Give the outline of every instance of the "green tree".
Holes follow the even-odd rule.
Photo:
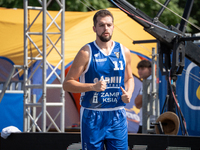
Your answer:
[[[13,8],[22,8],[23,6],[23,1],[15,0],[0,0],[0,7]]]
[[[85,11],[96,10],[110,7],[112,4],[107,0],[65,0],[66,7],[65,5],[66,11]],[[23,0],[0,0],[0,7],[13,8],[23,8]],[[54,0],[52,0],[52,1],[48,7],[48,10],[59,10],[60,8],[56,1]],[[41,6],[39,2],[36,0],[28,0],[28,5],[31,6]]]
[[[67,0],[66,3],[66,10],[71,11],[86,11],[95,10],[107,8],[111,6],[111,3],[107,0]]]
[[[199,10],[200,2],[199,0],[198,0],[194,0],[194,2],[191,12],[189,20],[190,22],[194,23],[194,24],[199,26],[200,22],[200,16],[199,18],[200,14],[200,8]],[[198,29],[189,24],[187,26],[187,30],[189,26],[190,29],[192,29],[192,33],[195,33],[200,32]],[[188,0],[181,0],[181,1],[179,0],[178,6],[179,5],[180,7],[184,7],[184,9],[187,1]]]
[[[159,21],[168,26],[172,25],[175,26],[180,23],[181,19],[181,18],[174,14],[173,12],[177,13],[178,15],[182,17],[186,3],[187,0],[173,0],[172,2],[171,0],[167,7],[169,8],[170,10],[167,9],[166,8],[161,16],[160,15]],[[126,0],[130,3],[152,18],[154,18],[157,14],[159,10],[160,10],[162,6],[154,1],[155,0],[145,0],[141,2],[142,1],[130,0]],[[190,22],[195,24],[199,24],[200,22],[196,21],[199,17],[193,13],[191,13],[191,17],[189,19]],[[200,10],[199,12],[198,6],[200,6],[200,1],[198,1],[196,0],[193,7],[192,12],[197,12],[195,13],[200,14]],[[186,30],[187,32],[191,32],[192,33],[196,32],[192,26],[188,24]],[[161,4],[165,4],[163,3],[167,0],[158,0]]]

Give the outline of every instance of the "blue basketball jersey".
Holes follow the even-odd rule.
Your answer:
[[[117,42],[113,42],[113,45],[111,50],[109,54],[107,55],[99,48],[95,41],[88,44],[88,45],[90,49],[90,57],[88,65],[86,69],[82,74],[80,77],[80,82],[85,83],[95,83],[99,81],[100,80],[106,80],[107,82],[107,87],[105,91],[99,92],[92,91],[86,92],[81,93],[81,95],[80,102],[83,107],[88,108],[112,108],[120,106],[125,106],[125,104],[121,99],[122,92],[120,88],[121,87],[125,88],[124,87],[124,83],[125,67],[126,65],[124,52],[123,48],[121,44]]]

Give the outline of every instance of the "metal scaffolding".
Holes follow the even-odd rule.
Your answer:
[[[142,105],[142,109],[143,113],[142,114],[142,133],[155,133],[155,128],[151,128],[155,125],[157,119],[160,114],[160,110],[159,108],[160,106],[158,96],[159,83],[156,82],[156,76],[158,79],[159,75],[159,71],[158,73],[159,68],[158,64],[158,56],[155,52],[155,48],[152,48],[152,71],[151,76],[152,74],[152,79],[144,79],[143,82],[143,88]],[[157,59],[156,58],[157,56]],[[157,64],[156,62],[157,61]]]
[[[64,47],[65,13],[65,0],[56,0],[52,2],[59,4],[60,9],[57,15],[53,18],[47,9],[50,4],[53,0],[37,0],[41,5],[41,7],[28,6],[28,0],[24,0],[24,132],[33,132],[37,131],[42,132],[48,132],[53,125],[58,132],[64,132],[65,128],[64,122],[65,104],[65,93],[62,88],[62,83],[64,80],[64,74],[65,70],[64,63]],[[60,60],[55,67],[51,66],[46,57],[54,50],[59,54]],[[46,92],[50,89],[61,90],[57,100],[49,102],[47,98],[48,93]],[[42,14],[42,32],[38,30],[38,32],[31,32],[32,27],[36,21]],[[33,77],[36,71],[42,68],[42,72],[41,77],[43,82],[38,84],[33,83]],[[54,117],[54,119],[48,111],[48,107],[55,107],[60,109]],[[40,102],[36,100],[36,96],[32,90],[38,89],[42,90],[42,94]],[[42,48],[37,45],[32,36],[42,36]],[[34,19],[30,20],[30,10],[37,10],[38,12]],[[56,80],[58,80],[58,84],[47,83],[53,75],[56,76]],[[48,30],[52,25],[56,26],[59,32],[48,32]],[[37,50],[37,55],[32,55],[31,51],[31,46]],[[34,62],[38,66],[31,70],[30,62]],[[52,41],[49,35],[54,35],[59,38],[55,41]],[[61,18],[61,24],[60,26],[56,23],[56,19],[60,16]],[[61,51],[56,46],[57,42],[61,42]],[[47,52],[47,41],[49,41],[51,49]],[[51,23],[47,26],[47,16],[51,19]],[[58,119],[58,115],[60,118],[59,126],[55,120]],[[60,69],[60,75],[56,72],[59,67]],[[41,120],[41,125],[37,124],[39,119]],[[47,119],[50,119],[50,124],[47,124]],[[37,112],[38,108],[40,108],[40,113]],[[47,74],[47,70],[52,70],[49,72]]]

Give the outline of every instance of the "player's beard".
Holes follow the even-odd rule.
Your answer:
[[[103,36],[104,33],[103,33],[100,35],[97,34],[97,35],[102,42],[106,42],[110,41],[110,40],[112,37],[113,36],[109,34],[109,36]]]

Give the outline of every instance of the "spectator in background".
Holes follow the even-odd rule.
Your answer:
[[[151,72],[151,62],[147,60],[143,60],[139,62],[137,66],[138,72],[139,75],[141,79],[147,79],[151,80],[152,79]],[[138,95],[135,99],[135,104],[136,108],[140,109],[139,115],[140,119],[139,127],[138,132],[138,133],[142,133],[142,98],[143,90],[143,86],[142,86]]]

